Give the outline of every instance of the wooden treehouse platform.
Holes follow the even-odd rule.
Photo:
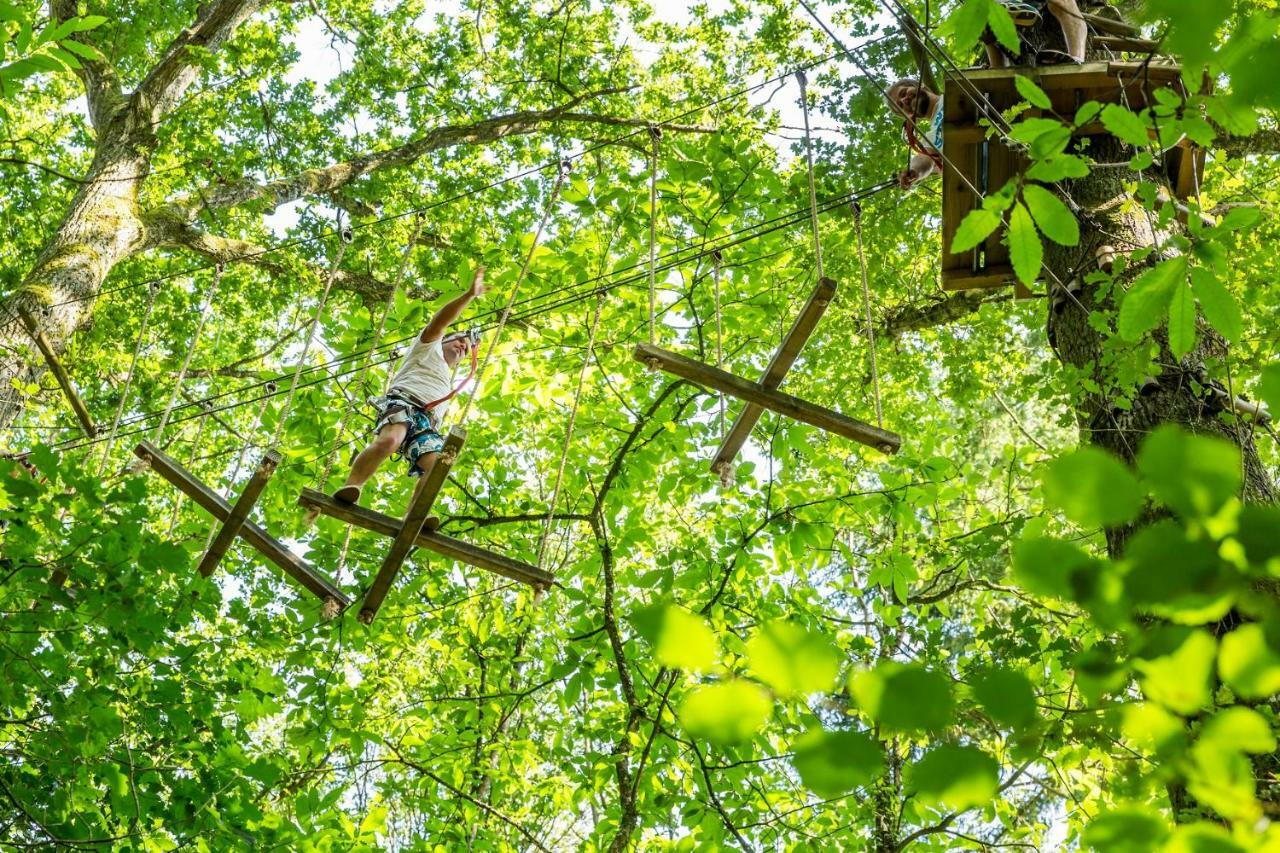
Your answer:
[[[965,70],[963,82],[951,73],[944,88],[944,150],[946,157],[943,170],[942,287],[949,291],[999,288],[1015,283],[1019,299],[1034,295],[1015,281],[1003,227],[996,230],[983,244],[967,252],[954,253],[949,250],[960,224],[971,210],[981,206],[981,195],[998,190],[1029,166],[1024,155],[1006,146],[997,131],[980,123],[985,117],[999,114],[1023,100],[1017,92],[1015,78],[1022,76],[1036,83],[1049,96],[1053,111],[1029,110],[1024,115],[1054,114],[1070,121],[1080,106],[1090,101],[1124,105],[1137,112],[1154,103],[1156,90],[1170,88],[1185,98],[1187,94],[1180,65],[1142,62],[1091,62],[1080,65]],[[1193,195],[1204,172],[1204,151],[1183,142],[1167,153],[1165,167],[1178,199]],[[1102,135],[1107,132],[1099,120],[1077,129],[1076,136]],[[981,110],[972,95],[974,89],[986,98],[988,106]]]

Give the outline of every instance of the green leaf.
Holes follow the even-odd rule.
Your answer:
[[[1174,288],[1170,304],[1168,332],[1170,349],[1179,360],[1186,355],[1194,348],[1196,341],[1196,309],[1192,291],[1185,283],[1178,283]]]
[[[950,681],[944,676],[917,665],[903,665],[895,663],[884,663],[874,670],[856,673],[851,680],[852,691],[860,706],[885,729],[904,732],[938,731],[950,724],[953,714],[953,700]]]
[[[1048,183],[1053,183],[1067,179],[1081,179],[1089,176],[1090,171],[1087,161],[1083,158],[1073,154],[1061,154],[1040,160],[1032,165],[1025,174],[1028,179]]]
[[[1189,273],[1192,289],[1208,322],[1231,343],[1239,343],[1243,334],[1243,318],[1238,304],[1219,278],[1206,268],[1200,267],[1192,267]]]
[[[1016,56],[1022,52],[1016,25],[1010,13],[1003,5],[993,2],[987,2],[988,11],[987,22],[999,42]]]
[[[1030,214],[1022,203],[1018,203],[1011,214],[1008,238],[1011,262],[1018,279],[1028,286],[1033,285],[1040,273],[1043,262],[1043,246]]]
[[[762,625],[746,646],[751,670],[780,696],[791,696],[831,690],[834,686],[840,669],[840,656],[838,650],[824,637],[783,621],[774,621]]]
[[[1083,581],[1097,572],[1097,561],[1090,557],[1073,544],[1050,538],[1030,537],[1018,542],[1014,552],[1014,575],[1020,584],[1033,593],[1071,600],[1088,584]]]
[[[95,47],[71,39],[67,39],[61,43],[61,47],[68,51],[78,55],[83,58],[93,60],[103,61],[105,58],[101,52]]]
[[[1273,364],[1263,368],[1258,390],[1258,394],[1270,409],[1273,415],[1280,415],[1280,364]]]
[[[1050,98],[1039,86],[1028,77],[1018,74],[1014,76],[1016,89],[1023,99],[1035,107],[1046,110],[1052,110],[1053,106]]]
[[[1152,654],[1134,661],[1134,668],[1139,674],[1139,682],[1147,698],[1183,715],[1194,715],[1211,703],[1212,697],[1210,680],[1218,643],[1206,630],[1182,631],[1167,629],[1153,640],[1157,648],[1143,654]]]
[[[50,54],[71,69],[80,69],[82,66],[76,56],[66,50],[56,46],[49,46],[47,49]]]
[[[1188,264],[1183,256],[1173,259],[1167,260],[1148,270],[1136,279],[1126,294],[1120,308],[1118,324],[1118,333],[1123,340],[1136,341],[1159,324],[1166,316],[1175,288],[1183,282]]]
[[[1023,187],[1023,198],[1040,231],[1047,237],[1060,245],[1069,246],[1078,245],[1080,238],[1079,224],[1075,216],[1065,204],[1051,192],[1037,185],[1028,184]]]
[[[821,797],[832,798],[843,795],[856,788],[870,784],[883,772],[884,756],[882,747],[869,733],[858,731],[827,731],[816,729],[805,733],[793,745],[793,764],[803,783]]]
[[[1219,677],[1238,695],[1247,699],[1264,699],[1280,693],[1280,655],[1269,645],[1263,625],[1249,624],[1240,627],[1222,638],[1218,662]]]
[[[1203,822],[1176,827],[1168,843],[1161,849],[1161,853],[1248,853],[1247,849],[1234,841],[1226,829],[1217,825]]]
[[[660,604],[637,611],[634,618],[637,629],[655,648],[656,657],[662,665],[692,671],[706,671],[716,663],[717,647],[715,635],[702,618],[678,606]]]
[[[1172,425],[1166,425],[1153,432],[1143,444],[1138,457],[1138,467],[1141,474],[1153,488],[1156,497],[1183,516],[1211,516],[1239,492],[1242,482],[1241,462],[1238,448],[1222,439],[1190,434]]]
[[[1035,692],[1029,678],[1010,669],[994,668],[981,671],[971,686],[975,697],[983,706],[990,717],[998,723],[1011,728],[1025,727],[1035,720],[1037,712]]]
[[[909,783],[923,801],[960,811],[985,805],[996,795],[999,784],[999,764],[994,758],[976,747],[947,744],[932,750],[910,768]]]
[[[981,36],[986,26],[987,8],[990,0],[966,0],[946,20],[943,31],[952,35],[958,45],[964,47],[976,44]]]
[[[683,726],[693,735],[715,743],[727,745],[744,742],[752,737],[768,719],[772,709],[772,703],[766,691],[760,686],[744,680],[733,680],[698,688],[687,696],[679,708],[678,716]]]
[[[1082,835],[1082,843],[1088,849],[1104,853],[1147,853],[1156,848],[1169,834],[1169,822],[1154,811],[1136,807],[1131,807],[1111,811],[1101,815],[1091,822]]]
[[[951,251],[954,255],[974,248],[986,240],[1002,223],[1002,216],[997,212],[978,207],[967,214],[953,237]]]
[[[1223,618],[1234,603],[1234,587],[1229,576],[1222,572],[1217,543],[1205,537],[1191,537],[1182,525],[1171,519],[1163,519],[1141,529],[1131,537],[1124,555],[1126,593],[1131,601],[1148,611],[1180,624],[1197,625]]]
[[[1243,507],[1238,522],[1236,537],[1244,548],[1248,561],[1259,567],[1280,556],[1280,507],[1250,504]]]
[[[1217,227],[1224,231],[1248,230],[1257,225],[1262,220],[1262,213],[1256,206],[1231,208]]]
[[[1221,710],[1204,725],[1199,742],[1209,744],[1212,749],[1241,751],[1247,753],[1261,755],[1274,752],[1278,743],[1268,720],[1256,711],[1239,705]]]
[[[86,15],[72,20],[75,25],[71,32],[83,32],[97,28],[108,20],[105,16],[97,15]]]
[[[1062,510],[1069,519],[1085,528],[1118,526],[1134,520],[1142,510],[1144,497],[1141,487],[1129,469],[1118,459],[1105,451],[1091,447],[1085,447],[1050,462],[1041,474],[1046,500],[1052,505]]]
[[[1144,149],[1150,141],[1147,123],[1138,115],[1126,108],[1115,104],[1109,104],[1102,110],[1101,119],[1108,132],[1129,144]]]

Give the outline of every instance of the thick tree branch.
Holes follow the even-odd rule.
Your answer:
[[[574,109],[586,101],[629,91],[634,87],[612,87],[582,94],[558,106],[542,110],[526,110],[485,119],[467,125],[449,125],[433,129],[404,144],[266,183],[246,182],[212,186],[174,200],[169,206],[174,215],[193,220],[204,210],[229,208],[259,201],[272,208],[309,196],[331,195],[361,177],[380,170],[410,165],[430,152],[460,145],[475,145],[491,143],[507,137],[528,134],[554,123],[568,123],[642,127],[648,124],[645,120],[578,112]],[[671,125],[670,130],[708,133],[712,128],[689,125]]]
[[[891,309],[879,330],[879,335],[887,339],[895,339],[908,332],[924,330],[957,322],[977,312],[983,305],[1008,301],[1013,298],[1011,290],[980,290],[955,293],[923,303],[914,302]]]
[[[132,104],[142,117],[155,125],[182,96],[199,73],[190,49],[194,47],[214,52],[232,36],[239,26],[263,6],[266,0],[216,0],[201,7],[198,19],[192,26],[181,31],[169,46],[160,60],[147,75],[132,96]]]

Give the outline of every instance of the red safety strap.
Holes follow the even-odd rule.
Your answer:
[[[911,150],[917,153],[930,158],[937,168],[939,172],[943,172],[943,159],[940,152],[932,148],[926,149],[919,141],[914,123],[907,120],[904,124],[904,131],[909,146]]]
[[[429,411],[437,406],[450,400],[464,387],[473,379],[476,374],[478,365],[478,345],[473,344],[471,347],[471,362],[470,371],[467,377],[453,389],[450,393],[439,399],[426,404],[423,408]]]

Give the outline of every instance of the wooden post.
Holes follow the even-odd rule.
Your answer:
[[[359,614],[360,621],[364,624],[370,624],[374,618],[402,565],[417,538],[452,465],[465,442],[466,432],[462,427],[451,427],[443,448],[438,454],[433,465],[411,500],[409,509],[366,595]]]
[[[287,574],[327,604],[331,600],[343,608],[350,604],[350,598],[319,572],[251,521],[245,520],[239,533],[246,541]],[[225,523],[234,509],[215,492],[209,489],[179,463],[144,439],[133,449],[136,455],[216,519]]]
[[[834,280],[825,277],[820,280],[773,357],[759,383],[761,387],[772,390],[779,387],[834,297],[838,286]],[[735,421],[730,431],[724,439],[711,466],[713,473],[719,474],[731,465],[750,435],[764,410],[761,406],[749,402]]]
[[[776,390],[770,390],[716,368],[642,342],[636,346],[633,354],[635,359],[700,385],[718,390],[796,420],[870,446],[887,453],[895,453],[901,447],[901,439],[898,435]]]
[[[204,577],[208,577],[212,574],[232,543],[239,534],[243,525],[266,485],[283,459],[279,451],[271,450],[262,459],[258,467],[240,495],[198,566],[198,572]]]
[[[544,570],[437,532],[422,530],[417,534],[416,545],[457,561],[480,568],[539,589],[549,588],[554,582],[554,576]],[[401,520],[357,505],[339,503],[329,495],[312,489],[303,489],[298,501],[300,505],[368,530],[393,537],[402,529]]]
[[[24,307],[17,309],[21,320],[42,354],[50,371],[54,376],[88,436],[93,437],[97,436],[97,429],[88,410],[75,388],[67,372],[61,363],[51,343],[39,328],[34,319]]]

